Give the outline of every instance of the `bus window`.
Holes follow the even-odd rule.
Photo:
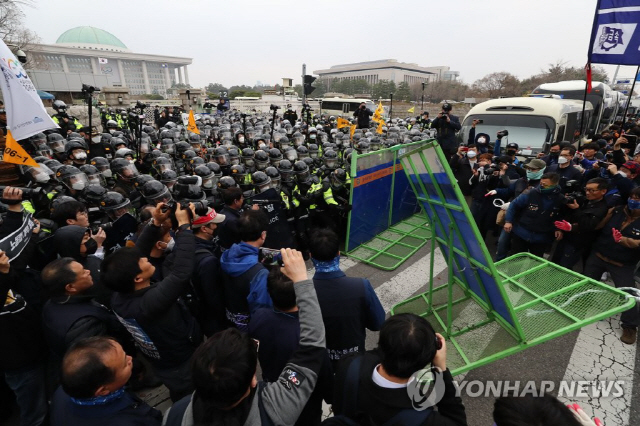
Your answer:
[[[561,142],[561,141],[565,140],[564,137],[565,129],[565,125],[563,125],[559,127],[555,141]]]
[[[348,114],[350,111],[350,104],[348,103],[343,103],[342,108],[342,112]]]

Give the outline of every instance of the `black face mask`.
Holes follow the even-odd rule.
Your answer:
[[[93,254],[97,251],[98,247],[98,246],[97,242],[92,238],[88,238],[90,239],[84,244],[86,249],[86,253],[85,253],[87,256]]]
[[[555,157],[555,158],[559,157],[560,153],[559,152],[555,153],[557,152],[550,152],[550,157]]]
[[[515,150],[507,150],[507,154],[510,156],[511,156],[515,155],[517,151]]]

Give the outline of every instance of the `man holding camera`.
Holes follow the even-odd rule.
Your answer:
[[[150,362],[156,374],[169,390],[172,401],[177,401],[192,391],[192,384],[190,374],[190,359],[198,345],[202,342],[202,333],[196,320],[190,313],[180,297],[188,291],[194,265],[195,239],[191,229],[190,217],[195,216],[195,211],[191,214],[178,203],[174,214],[177,222],[175,245],[176,258],[170,273],[160,282],[152,284],[151,280],[156,268],[134,247],[121,248],[106,258],[102,264],[101,278],[104,284],[115,292],[112,298],[112,308],[119,320],[132,335],[138,347]],[[171,212],[163,202],[154,208],[153,221],[146,226],[158,228],[168,219]],[[191,203],[188,209],[194,209]]]
[[[437,140],[448,159],[452,157],[456,153],[459,142],[456,137],[456,132],[461,129],[461,125],[457,116],[451,114],[452,105],[448,103],[444,103],[442,107],[442,111],[433,121],[431,127],[437,129]]]
[[[555,222],[556,228],[564,233],[563,238],[556,247],[552,260],[559,265],[571,269],[584,255],[589,253],[591,246],[597,237],[596,227],[607,214],[608,207],[604,197],[608,189],[608,182],[602,178],[595,178],[588,181],[584,191],[585,195],[577,198],[573,195],[567,199],[565,220]]]
[[[283,115],[283,120],[289,120],[293,125],[298,120],[298,116],[296,112],[294,111],[293,110],[291,104],[287,105],[287,109]]]
[[[356,111],[354,111],[353,115],[357,120],[357,128],[362,129],[369,129],[370,121],[369,117],[373,115],[373,112],[369,110],[366,106],[364,102],[362,102],[359,107]]]

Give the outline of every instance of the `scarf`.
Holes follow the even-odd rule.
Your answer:
[[[125,391],[124,387],[123,387],[107,395],[102,396],[98,396],[91,398],[82,399],[76,398],[71,397],[71,401],[77,405],[86,406],[90,406],[105,405],[111,402],[120,398],[124,395]]]
[[[340,254],[330,261],[319,261],[312,258],[312,261],[317,272],[321,272],[322,273],[340,271],[340,265],[339,263],[340,259]]]

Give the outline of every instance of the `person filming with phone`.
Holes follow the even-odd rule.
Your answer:
[[[452,109],[452,105],[448,103],[443,103],[442,110],[432,122],[432,128],[437,129],[437,140],[448,159],[456,153],[459,143],[456,137],[456,132],[461,129],[459,118],[451,113]]]

